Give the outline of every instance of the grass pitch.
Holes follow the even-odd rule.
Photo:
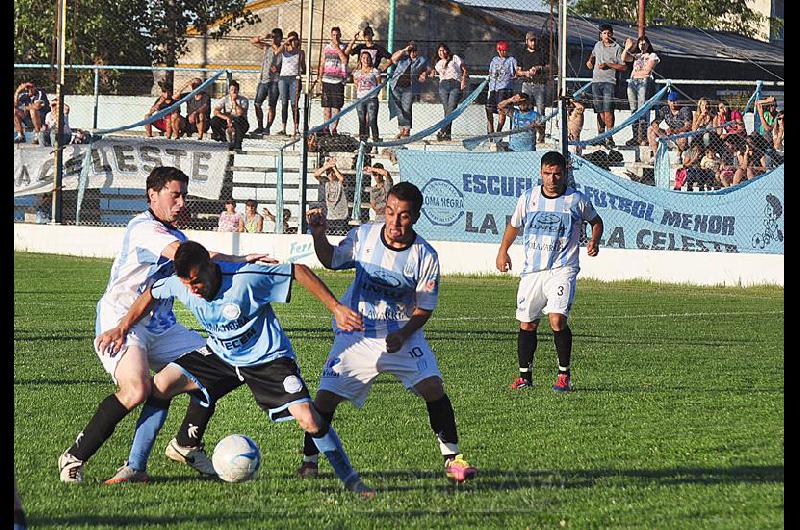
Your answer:
[[[457,487],[448,483],[423,403],[390,377],[379,377],[363,411],[343,403],[334,422],[355,466],[380,495],[373,501],[362,501],[343,491],[324,459],[320,479],[300,481],[294,475],[300,460],[301,431],[294,423],[270,424],[244,386],[221,401],[205,437],[210,451],[225,434],[242,433],[252,437],[262,449],[263,465],[256,480],[235,485],[198,479],[194,471],[167,460],[162,451],[179,426],[187,400],[183,395],[175,402],[149,462],[152,484],[102,485],[126,458],[138,412],[131,413],[86,467],[86,483],[75,486],[59,482],[56,460],[93,414],[99,401],[115,389],[92,351],[95,307],[108,279],[110,260],[16,253],[14,265],[14,467],[30,528],[465,528],[783,528],[784,502],[784,292],[780,287],[714,288],[652,284],[644,282],[604,283],[580,280],[570,323],[574,334],[573,375],[576,392],[566,396],[551,392],[557,362],[551,334],[545,322],[540,330],[533,389],[513,391],[508,388],[516,373],[515,277],[444,277],[439,306],[425,330],[437,355],[456,414],[462,451],[480,469],[476,481]],[[332,338],[329,314],[297,284],[290,304],[274,306],[295,347],[306,381],[314,391]],[[338,296],[352,279],[352,273],[321,273]],[[179,319],[191,327],[199,327],[186,310],[176,302]]]

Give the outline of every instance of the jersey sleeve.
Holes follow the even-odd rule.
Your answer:
[[[426,253],[423,258],[418,282],[416,288],[416,307],[424,310],[433,311],[436,307],[438,303],[438,296],[440,280],[440,270],[438,256],[433,253]]]
[[[514,211],[510,220],[510,225],[515,228],[519,228],[523,226],[524,222],[525,214],[525,210],[526,200],[528,196],[528,193],[523,193],[518,200]]]
[[[254,293],[261,302],[273,302],[286,303],[290,301],[291,295],[291,288],[293,280],[293,265],[289,263],[284,264],[270,265],[252,265],[254,268],[256,282]]]
[[[591,203],[586,196],[582,194],[580,200],[578,204],[581,217],[584,221],[591,221],[598,217],[598,214]]]
[[[353,228],[348,233],[344,239],[333,249],[331,264],[331,269],[339,270],[355,268],[355,259],[357,248],[359,228]]]
[[[166,247],[172,243],[181,241],[178,237],[162,224],[154,221],[139,224],[134,228],[133,237],[138,259],[140,263],[156,263]]]
[[[181,298],[181,294],[185,294],[187,292],[187,288],[181,283],[179,278],[173,275],[166,278],[162,278],[154,281],[151,287],[151,293],[154,298],[161,300],[176,297],[180,300]]]

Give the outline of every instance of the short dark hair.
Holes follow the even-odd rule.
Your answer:
[[[257,203],[256,200],[252,199],[249,199],[245,201],[245,206],[255,208],[257,207]]]
[[[362,32],[364,36],[370,35],[368,36],[374,36],[374,31],[371,26],[367,25]]]
[[[275,28],[272,29],[271,33],[274,39],[275,38],[282,38],[283,36],[283,32],[281,28]]]
[[[384,169],[384,167],[382,163],[376,163],[372,166],[373,168]]]
[[[518,97],[526,101],[528,101],[530,100],[530,96],[526,93],[522,92],[520,92],[516,94],[517,96]]]
[[[557,151],[548,151],[542,155],[541,160],[541,167],[548,166],[559,166],[565,173],[567,163],[565,158],[563,154]]]
[[[423,203],[423,195],[417,186],[409,182],[401,182],[394,185],[389,191],[388,195],[394,195],[397,199],[411,202],[412,206],[412,211],[419,217]]]
[[[604,23],[599,25],[599,32],[608,31],[612,32],[613,34],[613,28],[610,24]]]
[[[148,176],[146,182],[146,196],[149,200],[148,190],[152,190],[158,192],[170,181],[177,181],[189,184],[189,177],[178,168],[171,166],[158,166],[153,169]]]
[[[330,31],[333,32],[333,31],[337,31],[341,33],[341,30],[339,26],[333,26]]]
[[[185,278],[189,277],[192,267],[207,264],[210,260],[210,256],[206,248],[198,242],[192,241],[182,241],[176,251],[173,259],[175,271],[178,277]]]
[[[229,84],[228,89],[229,90],[231,86],[236,86],[238,90],[240,87],[239,83],[235,80],[231,80]]]

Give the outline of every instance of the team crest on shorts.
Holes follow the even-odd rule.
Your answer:
[[[241,314],[241,310],[239,306],[235,304],[229,303],[224,306],[222,310],[223,316],[229,320],[234,320],[238,318]]]
[[[286,392],[291,394],[296,393],[301,391],[303,387],[302,380],[298,377],[294,375],[290,375],[285,378],[283,382],[283,386]]]

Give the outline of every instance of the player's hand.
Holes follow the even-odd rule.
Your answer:
[[[325,216],[321,208],[315,208],[307,211],[307,220],[309,227],[313,230],[315,229],[320,230],[318,229],[324,230],[327,224]]]
[[[599,251],[599,244],[592,240],[589,240],[589,241],[587,245],[587,252],[589,256],[593,257],[598,255]]]
[[[268,254],[258,253],[252,253],[244,256],[244,260],[248,263],[256,263],[269,265],[274,264],[278,264],[280,261],[272,257]]]
[[[507,252],[499,253],[496,259],[496,268],[501,272],[507,272],[512,270],[512,265],[510,257]]]
[[[363,331],[364,327],[361,315],[347,306],[337,302],[334,308],[333,312],[336,322],[338,328],[347,331]]]
[[[394,353],[400,350],[406,339],[405,335],[400,331],[395,331],[395,332],[388,334],[386,338],[387,353]]]
[[[125,344],[126,333],[119,327],[115,327],[103,333],[95,338],[95,350],[102,355],[108,357],[113,357],[120,352]]]

